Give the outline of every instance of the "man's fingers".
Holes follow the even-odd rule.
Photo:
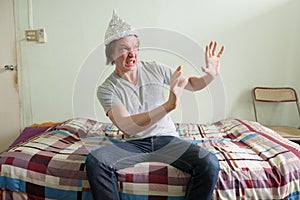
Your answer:
[[[215,40],[213,43],[212,52],[212,56],[215,56],[216,49],[217,45],[217,42]]]
[[[209,51],[209,47],[210,46],[206,45],[206,58],[208,58],[210,56]]]
[[[172,78],[173,79],[177,79],[180,75],[181,74],[179,70],[178,72],[177,68],[176,71],[173,73]]]
[[[209,57],[215,56],[216,55],[217,43],[216,41],[210,41],[209,45],[206,45],[206,55],[207,59]],[[224,48],[223,44],[220,50],[217,55],[218,58],[219,56],[219,59],[222,55],[224,51],[225,47]]]
[[[177,87],[176,86],[181,88],[185,87],[188,81],[187,77],[183,76],[182,73],[182,66],[180,66],[182,65],[178,66],[176,70],[173,74],[172,77],[171,84],[173,87]]]
[[[182,71],[182,67],[180,64],[180,67],[179,65],[173,74],[174,79],[176,76],[176,78],[181,75]]]
[[[181,65],[177,67],[176,71],[180,72],[182,68],[182,66]]]
[[[213,44],[212,40],[211,42],[210,40],[209,49],[211,49],[213,45]]]
[[[220,58],[222,55],[224,51],[225,47],[223,46],[222,46],[217,56],[218,57]]]
[[[213,46],[213,42],[211,41],[210,40],[209,46],[207,52],[208,52],[208,56],[211,57],[212,55],[212,51],[211,51]]]
[[[173,86],[177,85],[179,80],[179,76],[181,75],[181,66],[179,66],[172,75],[171,81],[171,85]]]

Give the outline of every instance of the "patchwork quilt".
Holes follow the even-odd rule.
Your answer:
[[[300,146],[283,138],[275,132],[255,122],[237,119],[228,119],[211,124],[199,124],[175,123],[179,136],[212,152],[218,157],[221,168],[218,181],[213,194],[213,199],[300,199]],[[107,145],[124,141],[124,135],[112,124],[98,122],[90,119],[76,118],[65,121],[11,147],[0,154],[0,199],[73,199],[80,199],[87,200],[93,199],[86,174],[85,159],[91,150]],[[187,182],[191,176],[167,164],[161,163],[148,162],[135,165],[118,171],[120,196],[122,200],[145,199],[164,199],[175,200],[184,199]]]

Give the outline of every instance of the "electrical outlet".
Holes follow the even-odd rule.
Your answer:
[[[27,41],[38,41],[38,36],[39,38],[38,34],[38,31],[36,30],[27,30],[26,29],[25,34]]]
[[[35,41],[41,43],[45,43],[47,42],[47,38],[45,28],[40,28],[42,29],[32,30],[27,30],[26,29],[25,34],[27,41]]]

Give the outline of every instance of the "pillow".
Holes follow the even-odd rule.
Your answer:
[[[74,118],[69,120],[68,120],[56,126],[55,125],[55,129],[60,130],[66,130],[73,134],[75,134],[79,137],[81,138],[96,137],[105,137],[117,139],[121,140],[124,138],[124,134],[114,125],[112,123],[108,123],[96,121],[91,119],[83,118]]]
[[[26,127],[21,133],[18,137],[10,146],[11,147],[12,147],[18,144],[31,138],[44,132],[50,128],[52,126],[38,126],[40,127],[35,128],[37,127]]]

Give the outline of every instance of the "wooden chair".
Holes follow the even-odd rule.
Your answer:
[[[292,88],[288,87],[255,87],[252,91],[253,104],[255,117],[255,120],[258,121],[257,113],[256,102],[263,102],[268,103],[272,102],[279,103],[291,102],[295,102],[298,111],[299,117],[300,120],[300,110],[296,91]],[[299,142],[300,140],[300,127],[298,128],[286,126],[266,126],[277,132],[285,138],[295,141]]]

